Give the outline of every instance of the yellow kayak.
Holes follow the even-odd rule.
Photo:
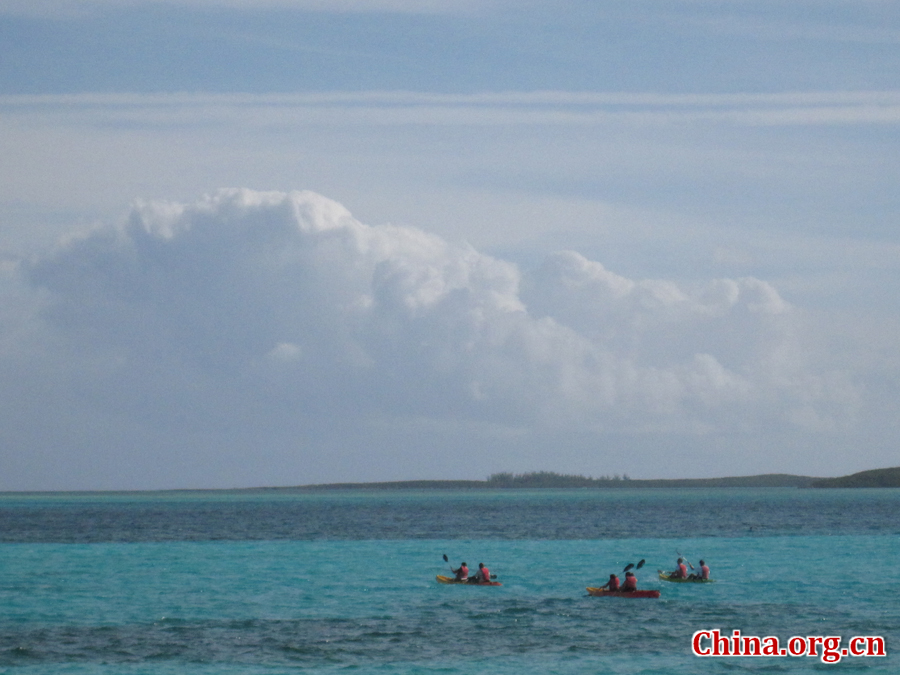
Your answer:
[[[501,582],[491,581],[482,581],[478,582],[472,581],[463,581],[455,579],[456,578],[437,574],[436,579],[439,583],[448,584],[455,584],[477,586],[501,586]]]
[[[671,572],[666,572],[662,570],[658,570],[659,579],[666,581],[678,583],[711,583],[715,581],[711,579],[689,578],[673,577]]]

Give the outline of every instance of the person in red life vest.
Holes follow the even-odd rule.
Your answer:
[[[458,581],[467,581],[469,571],[466,562],[463,561],[458,569],[451,569],[455,575],[455,579]]]
[[[478,564],[479,570],[476,574],[470,581],[474,581],[476,583],[486,582],[490,582],[490,573],[489,569],[483,563],[479,562]]]
[[[689,578],[693,579],[697,579],[708,580],[710,572],[709,573],[709,568],[705,563],[705,561],[701,559],[699,562],[700,568],[700,573],[696,574],[692,573]]]
[[[625,580],[621,590],[626,592],[637,591],[637,578],[631,571],[627,572],[626,571]]]
[[[679,557],[677,561],[677,566],[676,570],[672,572],[670,576],[673,578],[681,578],[683,579],[688,577],[687,566],[684,562],[684,558]]]
[[[614,574],[610,574],[609,581],[599,588],[603,589],[607,589],[610,591],[618,591],[620,588],[620,581],[618,577]]]

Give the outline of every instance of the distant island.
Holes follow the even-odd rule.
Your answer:
[[[785,488],[900,487],[900,467],[866,471],[838,478],[824,478],[787,474],[764,474],[749,476],[691,479],[632,479],[625,475],[602,476],[595,478],[574,474],[561,474],[553,472],[509,473],[494,473],[485,480],[418,480],[358,483],[338,483],[297,486],[306,490],[364,489],[377,490],[418,489],[527,489],[550,488],[735,488]]]
[[[841,477],[819,479],[812,482],[810,486],[817,488],[883,488],[900,487],[900,467],[894,467],[860,472]]]
[[[710,487],[810,487],[818,478],[785,474],[767,474],[750,476],[696,479],[632,479],[625,475],[606,476],[594,478],[584,476],[551,472],[517,473],[494,473],[486,480],[424,480],[354,483],[338,483],[300,486],[304,489],[317,490],[348,489],[513,489],[556,488],[687,488]]]

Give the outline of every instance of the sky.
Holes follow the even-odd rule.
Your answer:
[[[770,473],[834,476],[900,463],[900,5],[886,0],[517,0],[219,0],[125,1],[0,0],[0,490],[110,490],[241,487],[419,479],[484,479],[492,473],[537,471],[646,478],[708,477]]]

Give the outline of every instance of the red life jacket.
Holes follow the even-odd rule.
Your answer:
[[[623,587],[623,591],[633,591],[637,590],[637,581],[636,577],[632,575],[633,576],[626,576]]]
[[[480,570],[482,577],[481,581],[488,582],[490,581],[490,573],[489,569],[485,566],[483,566]]]
[[[612,577],[609,582],[608,587],[610,591],[615,591],[619,590],[620,586],[620,581],[618,577]]]
[[[463,565],[458,570],[456,573],[456,580],[466,580],[468,577],[468,567]]]
[[[684,563],[680,563],[678,566],[678,577],[681,578],[687,578],[687,567]]]
[[[704,579],[709,579],[709,567],[705,565],[704,565],[702,566],[701,567],[701,578]]]

